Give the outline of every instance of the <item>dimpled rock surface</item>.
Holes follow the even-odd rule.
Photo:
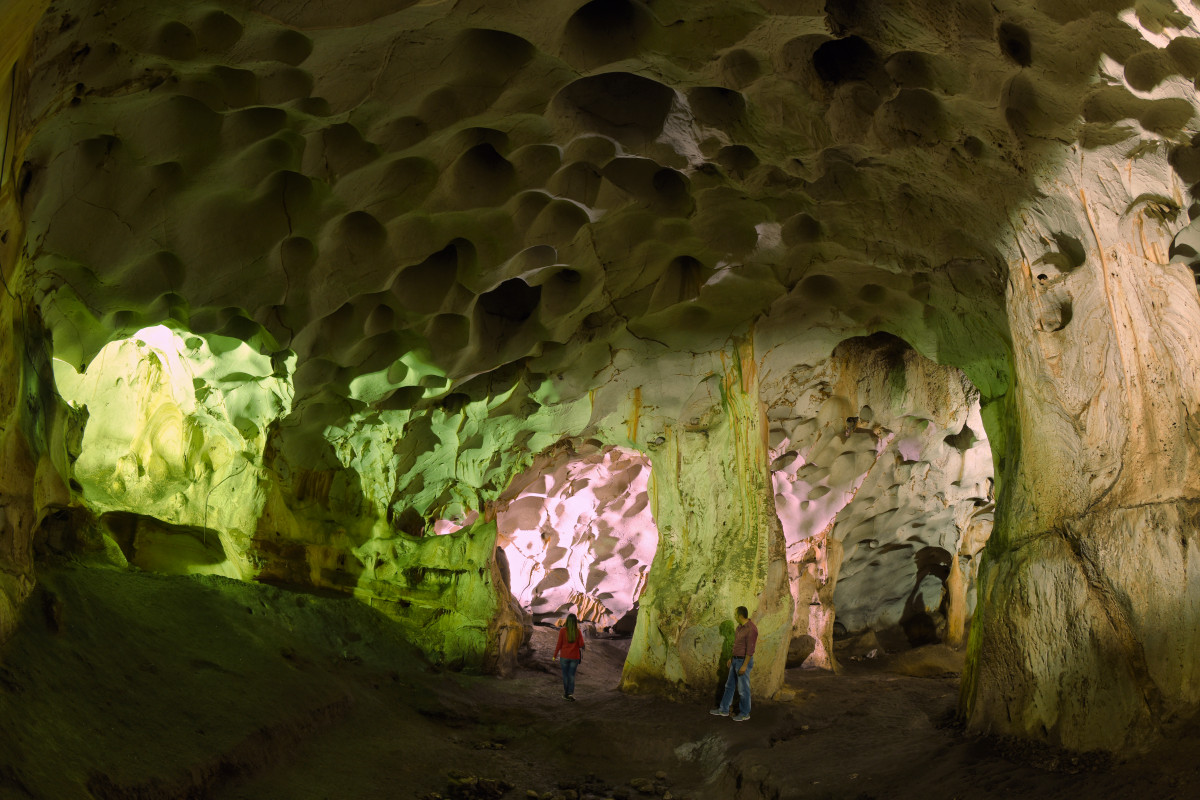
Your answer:
[[[777,510],[787,539],[789,568],[796,605],[792,634],[812,648],[806,664],[832,667],[831,639],[833,618],[849,634],[900,628],[912,645],[944,640],[961,645],[980,550],[992,526],[992,461],[979,410],[979,395],[959,370],[932,363],[892,336],[879,334],[845,341],[825,361],[798,365],[781,378],[780,396],[768,413],[772,421],[772,472]]]
[[[32,585],[34,539],[65,547],[63,519],[84,548],[115,543],[180,568],[172,535],[222,543],[203,557],[245,576],[348,592],[399,617],[426,651],[461,666],[500,668],[514,659],[521,628],[494,556],[496,527],[482,519],[447,537],[423,535],[494,502],[535,456],[564,439],[635,448],[651,458],[650,501],[660,537],[626,671],[626,686],[707,687],[724,646],[718,629],[732,605],[747,604],[763,629],[756,688],[777,689],[793,632],[827,630],[833,610],[829,576],[845,558],[845,589],[864,600],[853,626],[891,622],[900,585],[906,609],[928,615],[942,580],[953,606],[973,572],[984,524],[970,520],[982,498],[971,391],[905,359],[905,381],[924,374],[930,407],[876,401],[876,390],[839,390],[846,413],[774,412],[807,401],[783,376],[875,374],[871,358],[824,363],[842,340],[885,332],[970,379],[997,464],[995,530],[984,556],[962,708],[975,728],[1086,749],[1138,747],[1199,705],[1196,504],[1196,289],[1196,81],[1200,74],[1200,13],[1190,2],[1099,0],[839,0],[428,2],[107,2],[10,3],[29,23],[4,28],[4,63],[14,63],[3,159],[3,442],[0,635]],[[163,325],[192,353],[193,397],[179,384],[116,425],[92,419],[126,411],[68,400],[55,375],[101,385],[101,353]],[[826,476],[824,509],[856,484],[865,501],[844,511],[805,571],[818,598],[802,623],[787,549],[801,528],[769,465],[791,449]],[[879,558],[891,589],[868,585],[860,547],[927,516],[930,531]],[[930,475],[960,461],[965,475],[934,514]],[[171,497],[149,497],[141,470],[179,483]],[[811,496],[819,480],[795,472],[786,482]],[[789,431],[787,419],[818,421],[806,440]],[[144,533],[128,514],[177,527]],[[208,449],[185,433],[222,432]]]
[[[651,465],[642,454],[625,449],[585,447],[582,453],[552,451],[514,479],[497,504],[498,547],[504,547],[513,597],[537,617],[562,617],[571,612],[601,627],[612,627],[634,608],[644,586],[658,539],[647,490]]]

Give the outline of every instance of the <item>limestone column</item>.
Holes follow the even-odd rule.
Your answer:
[[[788,584],[784,537],[775,510],[767,447],[767,424],[761,401],[752,341],[740,341],[722,357],[724,372],[712,376],[694,392],[677,424],[667,428],[664,444],[652,453],[651,495],[660,542],[641,601],[638,621],[623,674],[622,687],[628,691],[656,690],[674,694],[710,693],[725,676],[722,659],[731,642],[734,608],[744,604],[760,630],[751,684],[758,697],[773,695],[782,684],[791,630],[793,603]]]
[[[971,729],[1043,739],[1071,749],[1128,750],[1146,746],[1171,720],[1200,708],[1200,414],[1200,304],[1191,272],[1166,260],[1173,219],[1162,196],[1137,185],[1140,175],[1170,176],[1165,164],[1116,165],[1083,155],[1072,193],[1020,221],[1017,237],[1023,251],[1010,266],[1007,305],[1012,334],[1015,381],[1004,424],[1005,448],[995,529],[985,551],[962,704]]]

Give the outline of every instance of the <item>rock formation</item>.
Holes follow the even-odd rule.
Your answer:
[[[540,456],[530,468],[515,478],[497,503],[498,546],[504,549],[513,597],[536,617],[560,618],[574,611],[581,620],[609,629],[636,609],[659,540],[648,494],[650,463],[644,455],[624,448],[585,446],[582,452],[553,450]]]
[[[881,335],[844,341],[826,360],[794,366],[779,378],[771,411],[776,508],[783,523],[795,604],[793,633],[798,651],[810,665],[833,667],[830,637],[835,622],[847,632],[897,631],[913,645],[937,641],[962,642],[980,550],[991,528],[992,462],[980,414],[978,394],[959,370],[930,363],[893,336]]]
[[[1032,222],[1016,239],[1024,252],[1054,236],[1041,225],[1067,227],[1069,219],[1084,245],[1063,247],[1073,258],[1013,258],[1006,297],[1013,331],[1015,379],[1020,389],[1008,400],[997,536],[991,541],[980,593],[983,618],[973,632],[971,672],[963,693],[975,724],[1027,736],[1044,736],[1079,749],[1139,749],[1200,702],[1196,656],[1200,601],[1194,554],[1197,549],[1195,404],[1200,385],[1190,337],[1200,319],[1194,274],[1183,265],[1167,261],[1174,209],[1159,194],[1167,153],[1132,154],[1126,174],[1113,174],[1085,151],[1074,177],[1077,195],[1056,198],[1055,215]],[[1148,169],[1147,160],[1158,160],[1161,171]]]
[[[760,631],[750,683],[756,691],[772,693],[781,685],[791,634],[792,599],[787,575],[785,538],[777,515],[767,455],[767,420],[760,393],[760,379],[752,341],[740,340],[713,365],[714,373],[694,390],[676,421],[665,426],[654,473],[654,513],[660,537],[621,684],[632,690],[660,687],[670,692],[709,686],[721,678],[721,666],[732,650],[734,609],[745,605]]]
[[[625,686],[707,691],[728,638],[720,627],[737,604],[750,606],[764,634],[754,683],[764,693],[777,689],[794,637],[827,667],[832,624],[957,639],[975,607],[962,707],[971,727],[1082,749],[1139,747],[1198,709],[1194,427],[1197,230],[1196,82],[1200,79],[1200,10],[1186,0],[949,0],[654,0],[480,2],[211,0],[203,3],[16,0],[2,11],[4,146],[0,162],[0,452],[0,639],[36,581],[35,552],[83,552],[156,570],[201,571],[349,593],[394,615],[427,654],[462,668],[505,670],[523,639],[522,618],[496,556],[498,500],[519,499],[513,478],[563,452],[627,448],[649,459],[648,499],[660,540],[645,582]]]

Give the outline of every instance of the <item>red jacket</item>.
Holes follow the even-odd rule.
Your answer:
[[[567,659],[580,660],[582,655],[582,650],[586,647],[583,640],[583,633],[582,628],[577,628],[577,634],[575,642],[567,642],[567,631],[566,626],[559,629],[558,638],[554,653],[555,658],[559,656],[561,650],[561,657]]]

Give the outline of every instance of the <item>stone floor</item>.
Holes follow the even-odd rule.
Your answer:
[[[1183,730],[1150,757],[1123,763],[963,735],[954,718],[958,686],[955,655],[936,648],[870,659],[845,657],[843,674],[789,670],[787,701],[757,701],[747,724],[709,716],[706,697],[687,704],[616,691],[626,640],[593,640],[580,669],[576,703],[564,702],[555,668],[549,662],[553,631],[537,627],[526,662],[515,677],[503,680],[436,671],[395,638],[389,621],[354,601],[231,581],[220,577],[180,578],[66,564],[43,570],[41,586],[0,661],[0,800],[36,798],[533,798],[821,798],[1194,797],[1200,786],[1196,727]]]

